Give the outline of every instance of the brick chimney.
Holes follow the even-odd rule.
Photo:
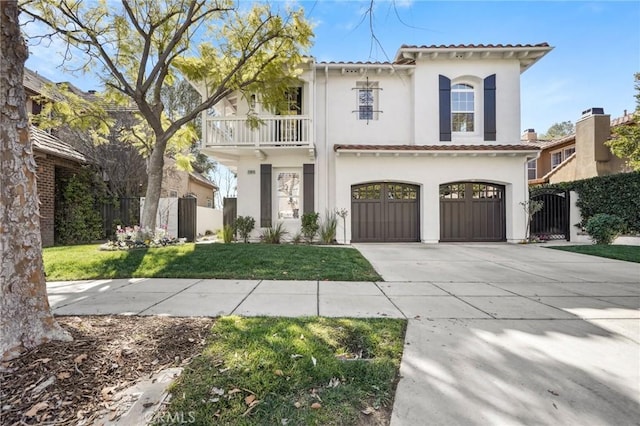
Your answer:
[[[529,142],[536,142],[537,140],[537,134],[533,128],[528,128],[530,129],[526,129],[521,138],[521,140]]]
[[[610,150],[604,143],[610,138],[610,128],[611,124],[610,115],[604,113],[604,108],[590,108],[582,112],[581,118],[576,122],[576,135],[575,139],[576,147],[576,179],[581,179],[590,177],[606,175],[611,173],[609,162],[612,155]]]

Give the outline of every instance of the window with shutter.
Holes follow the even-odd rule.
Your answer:
[[[440,141],[451,141],[451,83],[450,79],[443,75],[439,75],[439,119]]]

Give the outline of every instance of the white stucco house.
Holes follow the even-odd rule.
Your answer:
[[[247,101],[238,95],[231,95],[215,107],[215,113],[204,113],[203,151],[237,172],[237,215],[254,217],[258,225],[264,227],[282,222],[293,232],[300,229],[300,218],[303,212],[348,209],[345,242],[369,242],[520,241],[525,238],[525,213],[520,203],[528,199],[527,162],[537,157],[540,150],[520,142],[520,75],[552,49],[547,43],[520,45],[401,46],[392,63],[315,62],[311,57],[304,67],[297,86],[288,91],[289,109],[278,114],[260,110],[259,100],[253,98],[264,124],[254,131],[246,124]],[[343,232],[338,230],[338,240],[343,243]]]

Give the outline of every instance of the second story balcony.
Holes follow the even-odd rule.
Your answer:
[[[251,128],[247,119],[243,117],[219,117],[207,118],[205,123],[204,148],[229,147],[252,147],[257,149],[272,147],[313,147],[311,120],[308,116],[296,115],[271,115],[269,116],[259,116],[260,122],[257,128]]]

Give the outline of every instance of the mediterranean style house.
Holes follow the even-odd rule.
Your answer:
[[[627,167],[625,159],[616,157],[605,144],[610,139],[612,131],[615,127],[625,125],[635,125],[636,119],[633,113],[626,113],[620,117],[612,120],[609,115],[604,112],[603,108],[591,108],[583,111],[581,118],[576,122],[576,129],[575,133],[559,139],[547,141],[538,139],[534,129],[528,129],[523,136],[524,141],[541,149],[539,158],[531,160],[528,165],[528,177],[530,185],[551,184],[632,171]]]
[[[297,86],[287,90],[288,108],[277,112],[261,110],[260,99],[232,94],[203,115],[204,133],[202,150],[237,173],[237,215],[254,217],[259,226],[266,227],[281,222],[292,232],[299,230],[302,213],[347,210],[346,241],[341,241],[343,232],[337,232],[340,242],[373,242],[520,241],[525,238],[525,215],[522,203],[528,199],[527,162],[538,157],[539,148],[520,142],[520,75],[552,49],[547,43],[521,45],[401,46],[392,62],[316,62],[312,57],[305,63]],[[248,126],[246,114],[251,104],[258,112],[263,123],[255,130]]]

